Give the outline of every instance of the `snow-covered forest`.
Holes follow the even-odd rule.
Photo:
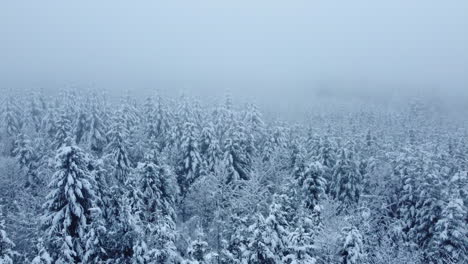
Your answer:
[[[259,106],[237,102],[228,95],[214,103],[203,102],[190,95],[173,97],[154,94],[145,98],[128,95],[113,101],[104,93],[66,89],[60,93],[44,94],[39,91],[6,95],[1,99],[0,146],[0,264],[29,263],[40,264],[63,263],[189,263],[210,264],[389,263],[468,263],[467,207],[468,203],[468,138],[466,118],[448,118],[430,102],[414,100],[392,109],[362,105],[353,111],[328,106],[312,111],[304,121],[297,122],[266,114]]]

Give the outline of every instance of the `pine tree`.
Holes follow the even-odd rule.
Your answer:
[[[12,249],[16,246],[15,245],[8,237],[6,231],[5,232],[4,220],[0,220],[0,263],[3,264],[13,264],[13,259],[16,254],[17,256],[17,253]]]
[[[340,263],[347,264],[356,264],[363,263],[365,256],[364,251],[363,238],[358,229],[354,227],[347,227],[343,228],[340,241],[341,241],[341,248],[339,252],[340,259]]]
[[[48,244],[54,259],[59,263],[80,263],[86,254],[85,240],[88,229],[88,225],[91,221],[90,214],[90,209],[94,207],[94,202],[95,196],[93,188],[95,184],[91,174],[88,170],[89,161],[84,152],[78,147],[72,144],[71,138],[68,138],[66,144],[58,150],[56,161],[56,170],[49,185],[51,192],[47,195],[45,205],[46,213],[44,217],[44,225],[48,239]]]

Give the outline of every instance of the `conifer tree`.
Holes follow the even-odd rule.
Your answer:
[[[103,150],[107,143],[105,128],[102,121],[97,108],[95,105],[93,105],[89,124],[89,131],[87,136],[87,140],[89,147],[89,149],[99,156],[101,156]]]
[[[20,131],[22,127],[22,123],[20,119],[19,113],[17,109],[17,106],[12,98],[11,97],[6,100],[6,106],[4,112],[4,125],[6,130],[6,134],[11,137],[17,135]]]
[[[181,192],[182,197],[185,197],[191,185],[198,179],[200,170],[201,160],[200,151],[198,143],[199,138],[198,131],[196,127],[193,123],[188,122],[184,124],[184,128],[181,141],[181,155],[179,160],[178,169],[178,175],[177,180],[179,184]]]
[[[83,106],[79,113],[74,125],[74,128],[75,140],[77,144],[80,144],[87,131],[89,130],[89,119],[87,115],[87,114],[83,108],[85,108],[85,106]]]
[[[252,154],[253,150],[251,146],[249,141],[246,140],[246,136],[243,129],[239,123],[238,126],[234,127],[230,130],[227,138],[224,144],[224,161],[225,165],[228,169],[229,176],[227,179],[228,183],[241,179],[242,180],[247,180],[251,178]]]
[[[94,206],[95,193],[93,187],[95,184],[94,180],[88,169],[89,162],[84,152],[78,147],[72,144],[71,138],[68,138],[65,145],[58,150],[56,161],[55,172],[49,185],[51,190],[47,197],[44,205],[46,212],[44,218],[44,225],[48,239],[48,245],[51,250],[53,259],[58,263],[80,263],[86,254],[86,250],[85,241],[88,230],[88,226],[91,222],[90,211]]]
[[[56,129],[55,135],[53,140],[53,144],[56,149],[58,149],[64,146],[66,139],[71,136],[71,123],[69,118],[65,110],[62,110],[58,119],[55,125]]]
[[[114,168],[114,177],[123,185],[127,179],[128,174],[130,169],[130,162],[128,156],[126,141],[125,143],[127,132],[122,114],[123,113],[118,112],[111,129],[108,133],[109,140],[109,144],[107,146],[107,152],[111,155],[107,158],[110,158]]]
[[[147,155],[145,163],[141,163],[137,169],[137,176],[138,186],[137,186],[139,193],[138,210],[141,214],[142,221],[146,223],[156,223],[159,217],[169,217],[170,221],[175,221],[175,215],[174,206],[176,190],[176,186],[173,186],[174,182],[171,178],[171,175],[168,169],[155,163],[153,156]]]
[[[107,258],[107,255],[104,246],[105,235],[107,231],[105,225],[101,209],[96,207],[90,209],[90,214],[91,224],[88,225],[88,230],[85,236],[85,253],[83,257],[83,263],[94,263],[98,264],[103,262],[103,260]]]
[[[41,127],[42,118],[43,110],[37,102],[35,93],[30,97],[29,106],[29,116],[33,126],[35,132],[39,132],[39,131]]]
[[[249,240],[248,247],[243,254],[245,263],[252,264],[277,264],[281,263],[283,245],[281,240],[277,233],[273,229],[269,222],[260,213],[255,216],[254,222],[249,228],[250,235]]]
[[[341,149],[340,157],[334,169],[332,180],[332,186],[331,191],[332,197],[340,202],[339,212],[343,212],[349,209],[354,205],[358,203],[360,197],[362,185],[362,177],[359,172],[358,167],[356,163],[353,158],[352,152],[346,153],[345,149]]]
[[[203,129],[201,135],[200,151],[202,159],[206,164],[208,172],[214,172],[215,169],[219,162],[221,151],[218,140],[216,137],[214,129],[214,125],[210,121]]]
[[[205,235],[202,228],[199,226],[197,229],[196,234],[196,238],[192,241],[191,242],[188,249],[188,253],[190,260],[194,263],[200,264],[204,264],[207,263],[207,257],[209,250],[208,244],[205,240]]]
[[[38,253],[36,257],[34,257],[31,263],[32,264],[52,264],[53,262],[53,260],[47,250],[42,239],[40,239],[37,244],[37,249]]]
[[[25,133],[20,133],[17,137],[15,141],[13,152],[14,155],[18,161],[19,164],[21,168],[29,168],[34,160],[34,152],[31,141],[30,140],[27,135],[23,134]]]
[[[340,263],[345,264],[356,264],[363,263],[365,255],[364,252],[363,237],[359,231],[356,227],[352,226],[353,227],[347,227],[343,228],[340,241],[341,243],[341,248],[339,252],[340,259]]]
[[[7,235],[6,230],[5,232],[4,219],[0,220],[0,263],[3,264],[13,264],[13,260],[15,255],[17,255],[17,253],[12,249],[16,246],[15,245]]]
[[[296,226],[292,228],[287,237],[287,254],[283,258],[283,262],[289,264],[312,264],[316,263],[316,259],[312,255],[314,247],[313,242],[314,235],[313,226],[313,221],[306,216],[309,214],[304,214],[303,211],[300,214],[298,222]]]
[[[466,208],[463,204],[463,201],[459,198],[452,197],[442,211],[439,219],[436,223],[434,229],[435,234],[432,241],[430,243],[430,248],[432,260],[438,263],[463,263],[468,261],[468,231],[466,227],[465,219],[467,212]]]
[[[161,216],[158,220],[155,226],[154,234],[154,240],[153,244],[154,248],[152,252],[152,258],[156,263],[167,264],[175,264],[180,263],[181,258],[179,254],[175,245],[176,235],[175,226],[174,222],[170,216]]]
[[[405,164],[400,173],[402,187],[400,196],[398,200],[398,211],[399,215],[403,222],[403,230],[406,234],[412,231],[416,224],[416,205],[418,201],[419,197],[417,190],[420,183],[417,178],[418,174],[416,173],[421,173],[418,168],[410,167],[409,164]]]
[[[418,244],[425,249],[433,238],[435,231],[435,225],[440,218],[443,205],[441,190],[443,189],[442,183],[437,175],[430,173],[423,176],[424,178],[420,186],[418,186],[418,190],[419,196],[416,205],[416,216],[415,227],[413,230],[413,236]]]
[[[305,204],[305,208],[309,209],[309,210],[313,211],[317,210],[317,207],[321,198],[322,194],[324,194],[324,188],[326,184],[324,179],[322,175],[323,175],[323,166],[318,162],[314,162],[307,166],[303,176],[299,179],[299,183],[301,187],[303,195],[303,200]]]

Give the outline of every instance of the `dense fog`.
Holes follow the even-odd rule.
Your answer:
[[[43,264],[280,264],[468,263],[468,1],[403,0],[383,1],[263,0],[213,1],[44,1],[5,1],[0,4],[0,264],[24,263]]]

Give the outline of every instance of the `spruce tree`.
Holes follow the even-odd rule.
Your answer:
[[[203,129],[201,135],[200,151],[202,160],[206,163],[207,169],[210,172],[214,172],[216,167],[220,161],[221,151],[218,140],[215,134],[214,126],[210,121]]]
[[[227,183],[234,182],[237,180],[246,180],[250,179],[252,170],[252,161],[253,149],[250,143],[247,139],[246,141],[247,137],[241,123],[239,123],[228,132],[227,138],[224,144],[224,163],[228,171],[229,175],[227,179]]]
[[[465,221],[467,210],[460,198],[452,197],[442,211],[439,219],[436,223],[434,229],[435,234],[432,241],[430,243],[431,259],[437,263],[466,263],[468,260],[468,232]]]
[[[292,227],[287,237],[287,254],[283,258],[283,262],[287,264],[312,264],[316,263],[316,258],[313,257],[313,252],[314,248],[313,241],[315,234],[313,228],[315,227],[312,220],[308,216],[308,214],[301,211],[297,225]]]
[[[271,219],[267,221],[260,213],[255,216],[254,222],[249,228],[250,236],[248,242],[248,248],[246,248],[243,254],[244,256],[244,262],[250,264],[277,264],[281,263],[283,245],[281,240],[279,236],[271,226],[272,223]]]
[[[71,138],[68,138],[65,145],[59,149],[56,158],[55,172],[49,185],[51,192],[47,195],[44,207],[46,211],[44,218],[44,225],[48,239],[48,245],[53,258],[58,263],[79,263],[83,261],[86,254],[86,235],[89,230],[87,226],[91,223],[90,210],[94,207],[95,193],[94,189],[95,184],[94,180],[88,169],[89,160],[84,152],[78,147],[72,144]]]
[[[117,181],[122,184],[126,182],[128,174],[130,170],[130,162],[128,157],[128,153],[126,140],[127,132],[125,125],[125,121],[120,111],[116,116],[112,126],[108,134],[109,139],[109,143],[106,148],[108,154],[109,154],[108,158],[110,159],[114,169],[114,176]]]
[[[180,148],[181,152],[178,164],[178,175],[177,180],[179,184],[181,192],[182,197],[186,196],[191,185],[198,179],[200,170],[201,160],[200,151],[198,143],[199,139],[198,129],[196,127],[193,123],[188,122],[184,124],[184,129],[182,135],[181,144]]]
[[[339,252],[340,259],[340,263],[345,264],[356,264],[363,263],[365,257],[363,241],[363,237],[359,231],[356,227],[352,226],[353,227],[347,227],[343,228],[340,240],[341,244],[341,248]]]
[[[417,191],[419,196],[415,209],[416,209],[415,226],[413,230],[413,236],[420,247],[426,248],[431,241],[436,231],[434,231],[436,222],[440,219],[441,212],[443,207],[442,193],[443,186],[438,176],[429,172],[425,175],[422,175],[424,178],[422,182],[418,187]]]
[[[69,117],[66,112],[65,110],[62,110],[60,114],[59,118],[55,124],[56,130],[53,141],[53,144],[56,150],[64,146],[65,142],[66,139],[71,136],[71,123]]]
[[[358,203],[361,194],[362,182],[362,176],[361,176],[356,163],[353,158],[352,152],[347,152],[342,148],[339,159],[333,170],[334,170],[332,180],[331,191],[332,197],[340,202],[340,205],[338,209],[339,212],[345,212],[356,204]]]
[[[15,255],[17,255],[17,253],[12,249],[16,246],[15,245],[7,235],[6,230],[5,232],[4,220],[0,220],[0,263],[3,264],[13,264],[13,260]]]
[[[188,254],[191,261],[195,264],[195,263],[200,264],[207,264],[207,257],[209,250],[208,244],[205,240],[205,235],[202,228],[199,226],[196,231],[196,238],[192,241],[191,242],[188,249]]]
[[[324,193],[324,189],[326,184],[323,177],[324,171],[323,166],[318,162],[313,162],[307,166],[302,178],[299,178],[299,183],[301,187],[303,195],[303,200],[305,204],[305,208],[306,208],[312,211],[318,210],[317,207],[321,198]]]
[[[42,239],[40,239],[37,244],[37,256],[33,258],[31,264],[52,264],[53,262],[53,260],[47,250]]]
[[[98,157],[102,155],[103,150],[107,143],[107,139],[104,125],[97,108],[95,105],[93,105],[90,118],[89,127],[89,131],[87,136],[87,140],[90,150],[95,153]]]

